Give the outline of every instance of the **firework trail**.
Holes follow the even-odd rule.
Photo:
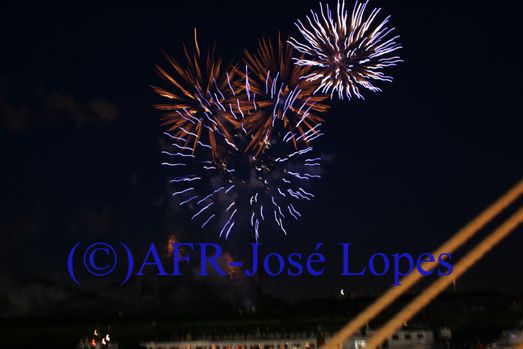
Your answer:
[[[336,11],[334,15],[328,5],[320,4],[320,14],[311,10],[311,15],[306,17],[307,21],[304,25],[299,19],[295,24],[303,38],[303,42],[291,37],[288,41],[295,49],[303,54],[306,58],[294,58],[296,65],[314,68],[311,73],[303,76],[306,81],[319,83],[315,92],[328,93],[332,98],[335,94],[341,99],[364,98],[360,90],[361,88],[376,92],[382,91],[373,83],[377,81],[391,82],[393,78],[382,72],[384,68],[394,66],[402,61],[399,56],[392,55],[402,46],[397,42],[398,36],[393,36],[394,28],[387,28],[390,16],[378,23],[377,19],[380,9],[375,7],[368,15],[365,13],[368,3],[356,1],[350,18],[345,7],[345,1],[338,1]]]
[[[156,66],[157,73],[168,82],[170,89],[153,86],[153,90],[163,97],[168,98],[169,102],[156,105],[154,107],[166,113],[162,116],[164,126],[168,126],[168,130],[176,141],[178,148],[182,150],[189,148],[194,153],[198,147],[208,148],[215,160],[226,147],[237,149],[230,130],[231,126],[229,116],[224,104],[228,98],[222,93],[227,82],[224,78],[221,59],[216,57],[214,48],[207,53],[206,59],[202,59],[195,28],[194,35],[194,48],[191,52],[184,45],[184,52],[187,66],[183,67],[175,60],[167,55],[165,55],[173,71],[172,75],[161,67]]]
[[[453,236],[434,251],[433,255],[439,255],[442,253],[451,253],[467,242],[497,216],[507,209],[511,205],[523,194],[523,180],[518,183],[461,229]],[[353,319],[334,335],[324,344],[325,348],[332,347],[348,338],[358,331],[370,321],[422,279],[423,276],[419,273],[412,273],[401,279],[401,286],[391,288],[387,291],[379,298]],[[436,264],[428,266],[428,268],[434,269]]]
[[[448,277],[441,277],[435,281],[415,298],[384,325],[375,332],[367,343],[366,347],[373,349],[377,348],[389,337],[407,321],[411,319],[458,278],[474,265],[486,254],[523,223],[523,206],[518,211],[509,218],[479,243],[458,262],[454,267],[453,273]]]

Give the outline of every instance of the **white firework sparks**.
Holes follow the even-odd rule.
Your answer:
[[[394,28],[388,28],[390,15],[380,22],[376,19],[382,9],[374,8],[367,17],[365,11],[369,1],[363,3],[356,1],[350,18],[344,1],[338,1],[334,16],[329,6],[320,4],[320,10],[319,14],[311,10],[311,16],[306,16],[308,24],[298,20],[295,24],[305,41],[301,42],[291,37],[288,42],[298,51],[302,53],[302,57],[293,59],[298,66],[309,66],[313,68],[311,73],[301,78],[318,84],[315,92],[330,94],[331,99],[336,93],[339,99],[364,98],[360,90],[361,88],[376,92],[382,91],[373,83],[377,81],[391,82],[392,78],[383,72],[384,68],[394,66],[401,62],[401,57],[392,54],[403,46],[397,42],[399,35],[393,36]]]

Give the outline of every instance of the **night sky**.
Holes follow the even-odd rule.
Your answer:
[[[259,37],[296,34],[293,22],[319,6],[315,1],[168,1],[118,4],[75,2],[58,4],[21,2],[4,6],[0,12],[0,137],[1,143],[0,294],[14,304],[22,304],[32,297],[28,280],[42,278],[73,286],[65,271],[66,256],[73,244],[81,240],[122,240],[137,248],[155,241],[162,242],[173,232],[186,241],[213,241],[237,249],[246,249],[245,243],[226,243],[213,232],[202,232],[189,222],[189,212],[177,209],[170,201],[168,187],[169,170],[160,166],[162,133],[158,112],[151,107],[161,99],[149,88],[161,81],[153,71],[155,63],[166,65],[161,50],[180,58],[183,43],[190,43],[196,26],[201,46],[215,42],[226,63],[240,60],[243,49],[255,49]],[[372,0],[371,4],[382,7],[401,36],[403,63],[391,71],[395,82],[381,85],[383,93],[365,93],[366,101],[334,102],[326,120],[322,151],[331,159],[325,166],[324,181],[314,187],[318,197],[304,209],[304,219],[288,227],[286,238],[278,231],[266,231],[261,240],[270,247],[310,252],[317,241],[335,247],[338,242],[355,242],[359,259],[379,251],[419,253],[432,250],[523,177],[523,120],[521,116],[520,11],[505,2],[395,1]],[[523,292],[523,264],[520,259],[523,234],[521,229],[508,238],[458,282],[458,289]],[[272,287],[276,295],[287,297],[330,296],[342,287],[361,292],[388,287],[390,282],[362,279],[347,280],[330,275],[316,280],[279,280]]]

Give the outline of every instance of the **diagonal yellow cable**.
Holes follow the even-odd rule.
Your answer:
[[[375,332],[370,340],[366,343],[366,349],[374,349],[380,345],[398,329],[402,326],[404,322],[409,320],[422,309],[479,260],[497,244],[506,237],[523,222],[523,206],[517,212],[508,219],[500,226],[483,240],[469,252],[456,264],[452,273],[448,276],[440,277],[383,326]]]
[[[321,349],[330,349],[335,347],[361,328],[414,285],[422,278],[421,274],[414,272],[405,277],[400,281],[401,285],[392,287],[373,303],[346,325],[337,333],[325,342]],[[517,184],[470,222],[436,250],[432,255],[439,255],[443,253],[451,253],[473,236],[479,230],[523,194],[523,180],[520,180]],[[435,268],[437,264],[427,265],[427,271]]]

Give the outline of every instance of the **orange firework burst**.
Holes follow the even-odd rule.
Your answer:
[[[275,49],[271,40],[261,39],[256,53],[252,54],[245,50],[244,54],[245,70],[239,73],[240,78],[236,84],[239,100],[245,118],[240,121],[236,121],[236,125],[252,137],[246,149],[253,151],[258,155],[266,149],[270,144],[276,124],[281,125],[282,136],[284,141],[292,141],[295,147],[301,141],[306,144],[319,133],[317,128],[324,120],[318,115],[328,110],[328,106],[322,102],[329,97],[321,94],[315,95],[314,91],[317,87],[315,82],[306,81],[300,78],[308,73],[310,68],[296,65],[292,63],[292,47],[288,44],[283,42],[279,33]]]
[[[206,56],[202,57],[195,29],[194,34],[194,50],[189,50],[184,45],[184,52],[187,65],[184,67],[175,60],[166,54],[164,54],[174,72],[170,73],[156,65],[156,71],[169,85],[169,89],[153,86],[154,91],[163,97],[168,98],[170,102],[155,105],[156,108],[165,112],[162,119],[178,145],[181,149],[190,148],[194,154],[198,146],[209,148],[215,160],[219,156],[221,144],[236,149],[230,130],[231,125],[228,114],[224,106],[227,98],[222,91],[226,91],[228,74],[223,70],[221,58],[216,57],[214,47],[208,51]]]

